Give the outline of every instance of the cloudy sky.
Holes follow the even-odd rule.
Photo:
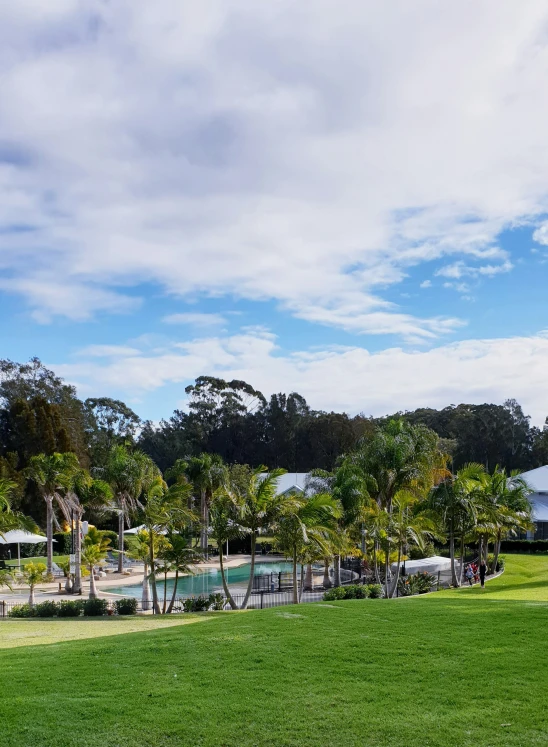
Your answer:
[[[255,0],[22,0],[0,4],[0,251],[1,355],[22,361],[35,354],[77,386],[81,396],[114,396],[127,400],[141,416],[159,420],[184,402],[184,386],[201,373],[245,379],[264,392],[298,390],[317,408],[379,414],[417,407],[517,398],[538,425],[548,414],[548,97],[548,5],[542,0],[469,0],[440,3],[436,0],[309,0],[260,3]]]

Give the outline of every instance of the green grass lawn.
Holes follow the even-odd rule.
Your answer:
[[[0,743],[4,747],[40,747],[173,745],[242,747],[284,745],[406,747],[490,746],[517,747],[548,744],[548,669],[546,662],[548,618],[548,556],[507,556],[507,572],[484,589],[472,588],[398,600],[359,600],[237,613],[208,614],[190,618],[87,621],[6,621],[0,623],[1,696],[0,701]]]

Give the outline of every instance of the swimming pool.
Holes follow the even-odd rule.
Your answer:
[[[199,570],[194,576],[185,576],[178,579],[177,593],[182,596],[202,594],[208,594],[215,591],[222,590],[222,580],[220,570],[214,569]],[[229,585],[246,586],[249,579],[251,565],[249,563],[233,568],[225,569],[225,575]],[[286,562],[255,562],[255,576],[273,573],[274,574],[291,572],[293,564]],[[142,594],[142,583],[136,583],[108,589],[104,589],[110,593],[139,598]],[[172,595],[174,587],[174,579],[167,579],[167,596]],[[164,582],[158,579],[157,586],[160,594],[163,595]]]

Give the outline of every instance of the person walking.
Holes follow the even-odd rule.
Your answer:
[[[466,569],[466,574],[465,574],[470,586],[472,586],[473,585],[474,573],[472,569],[471,565],[468,565]]]
[[[479,571],[480,578],[481,588],[485,588],[485,578],[487,570],[487,566],[486,565],[485,560],[482,559],[480,564]]]

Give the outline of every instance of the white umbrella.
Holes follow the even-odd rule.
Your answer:
[[[140,531],[145,530],[146,530],[146,524],[145,526],[144,524],[137,527],[132,528],[124,531],[124,534],[135,535]],[[165,529],[158,532],[159,534],[163,534],[164,535],[168,533]]]
[[[38,544],[47,541],[47,537],[40,535],[31,533],[24,530],[12,530],[0,535],[0,544],[17,544],[18,552],[18,565],[20,570],[21,565],[20,558],[20,544]],[[53,540],[54,543],[57,540]]]

